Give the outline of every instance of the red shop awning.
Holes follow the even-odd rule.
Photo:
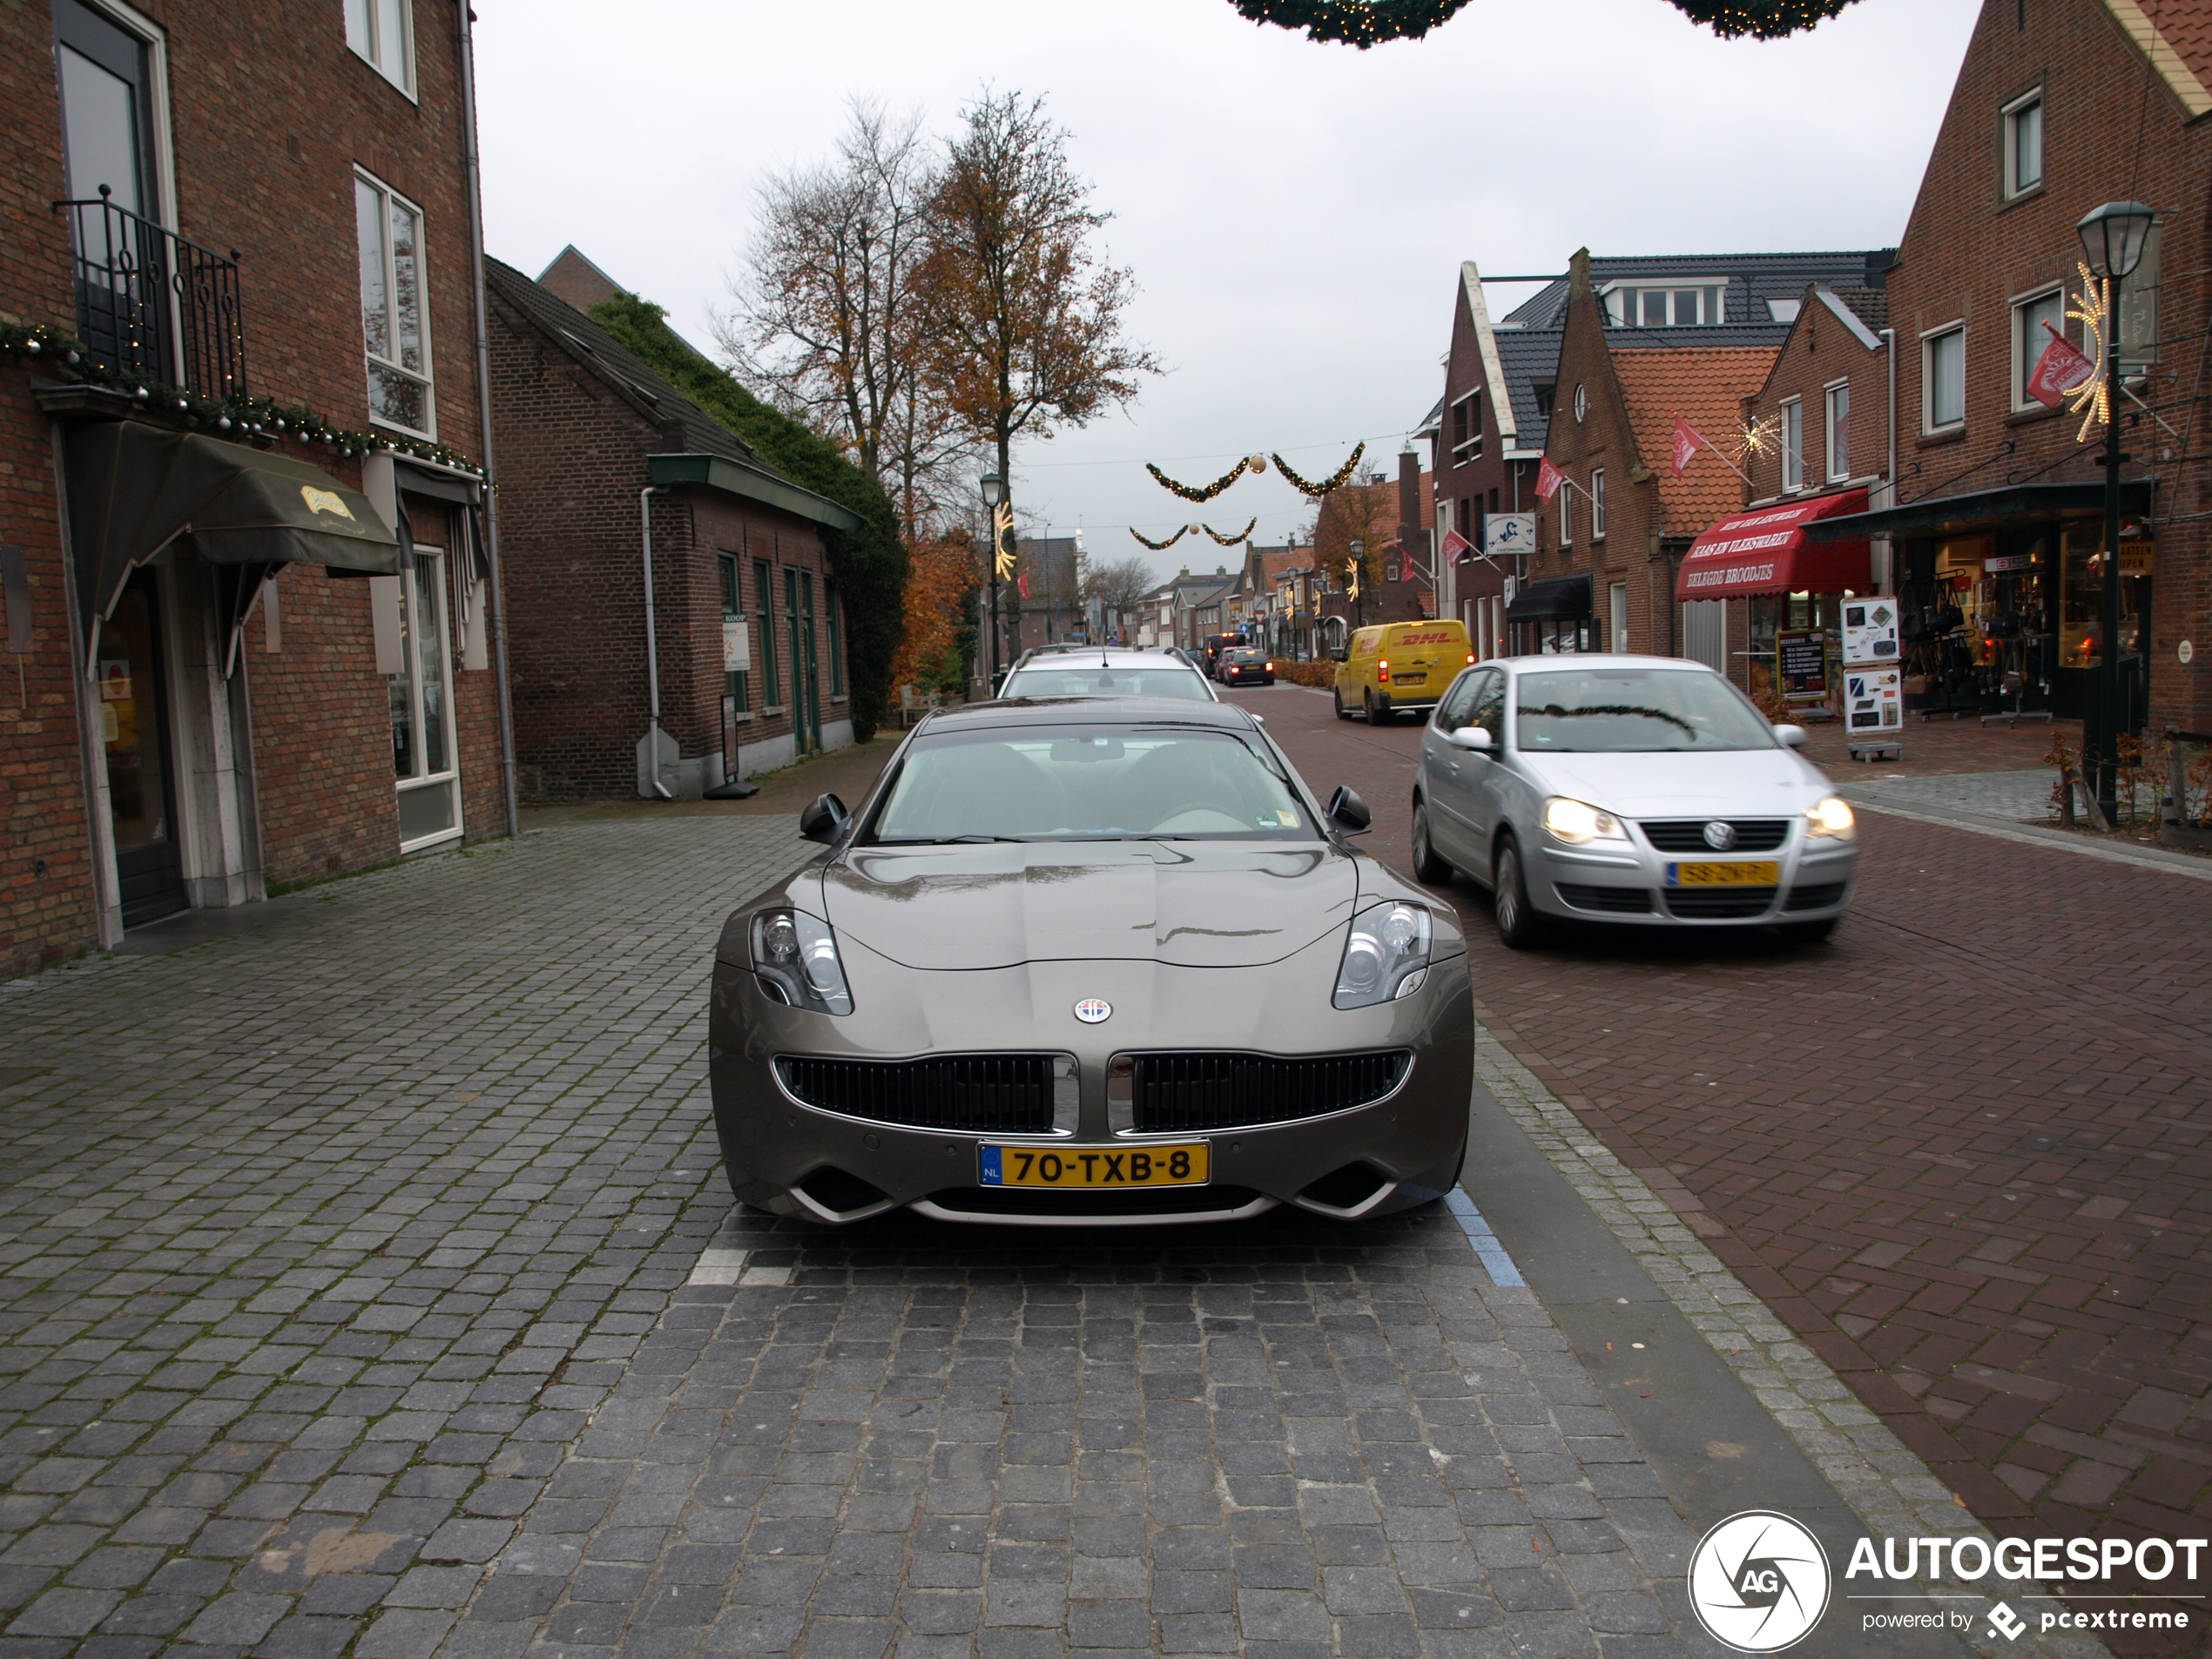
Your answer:
[[[1865,538],[1833,542],[1808,542],[1803,528],[1819,519],[1866,511],[1869,492],[1860,487],[1738,514],[1712,525],[1696,539],[1679,566],[1676,593],[1677,601],[1716,599],[1754,594],[1798,591],[1868,591],[1871,587],[1869,542]]]

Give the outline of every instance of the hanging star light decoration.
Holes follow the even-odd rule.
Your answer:
[[[2109,315],[2109,284],[2097,280],[2086,265],[2076,263],[2082,285],[2081,293],[2069,297],[2074,302],[2065,314],[2067,319],[2082,324],[2086,343],[2094,344],[2094,372],[2065,393],[2071,412],[2083,416],[2076,442],[2086,442],[2093,426],[2109,426],[2112,417],[2107,369],[2107,327]]]
[[[1742,424],[1734,446],[1734,459],[1739,466],[1751,458],[1764,455],[1779,446],[1780,418],[1774,415]]]

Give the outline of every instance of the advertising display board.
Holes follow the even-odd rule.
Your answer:
[[[1849,735],[1902,730],[1902,671],[1897,667],[1852,666],[1844,669],[1845,725]]]
[[[1780,630],[1776,636],[1777,681],[1786,701],[1792,703],[1824,703],[1829,691],[1827,667],[1827,631],[1824,630]]]
[[[1843,605],[1843,661],[1845,665],[1896,664],[1899,659],[1898,603],[1888,596],[1876,596],[1864,600],[1852,598]]]

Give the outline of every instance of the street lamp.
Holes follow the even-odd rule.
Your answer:
[[[2121,390],[2120,330],[2121,283],[2138,267],[2156,211],[2141,201],[2118,201],[2098,206],[2079,220],[2077,230],[2090,268],[2107,282],[2103,348],[2106,379],[2106,430],[2103,558],[2099,676],[2094,741],[2084,745],[2095,774],[2095,792],[2107,825],[2116,822],[2117,745],[2121,710],[2119,658],[2121,579],[2119,559],[2121,452],[2118,421]]]
[[[1005,498],[1005,481],[998,473],[983,474],[979,482],[990,529],[990,550],[988,562],[989,603],[989,623],[988,685],[992,694],[996,695],[1000,651],[1000,615],[998,592],[998,564],[1001,551],[997,510]]]

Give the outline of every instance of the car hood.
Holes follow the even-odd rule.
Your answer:
[[[1346,922],[1356,906],[1358,880],[1352,860],[1327,842],[1261,845],[1163,842],[1000,843],[924,848],[855,848],[821,874],[826,918],[838,933],[911,968],[973,970],[1055,960],[1135,959],[1185,967],[1231,968],[1275,963]]]
[[[1791,750],[1777,749],[1696,753],[1521,754],[1522,768],[1546,792],[1570,796],[1625,818],[1794,815],[1832,791],[1824,775]]]

